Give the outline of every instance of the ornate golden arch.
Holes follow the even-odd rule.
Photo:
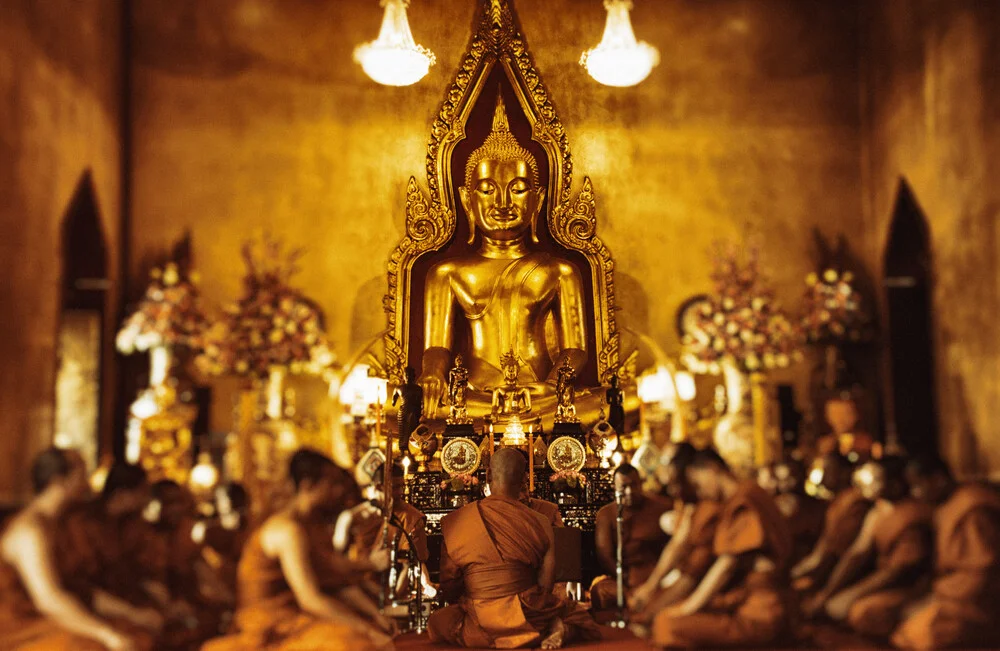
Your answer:
[[[476,16],[476,30],[432,128],[426,161],[428,196],[410,176],[406,197],[406,234],[391,254],[388,264],[388,291],[383,300],[389,323],[384,339],[387,369],[393,384],[403,382],[402,371],[409,358],[410,305],[408,292],[413,265],[422,254],[444,248],[456,231],[456,211],[452,190],[451,158],[456,145],[466,138],[465,126],[491,72],[497,64],[501,65],[531,126],[533,140],[541,145],[548,157],[548,228],[557,244],[582,253],[587,259],[593,291],[593,321],[598,378],[605,382],[619,367],[619,336],[615,322],[614,265],[610,252],[596,233],[596,207],[591,178],[584,177],[582,190],[571,198],[572,161],[565,132],[521,34],[511,0],[480,0]]]

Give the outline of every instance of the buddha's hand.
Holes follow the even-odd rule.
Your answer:
[[[423,414],[427,418],[432,419],[436,417],[447,387],[447,383],[443,375],[432,373],[428,373],[421,376],[417,381],[423,390],[424,402]]]

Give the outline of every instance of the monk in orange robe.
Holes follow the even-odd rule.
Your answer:
[[[552,593],[556,563],[553,530],[545,518],[518,500],[526,471],[526,460],[517,450],[503,448],[494,453],[490,462],[490,496],[451,513],[442,520],[441,592],[451,605],[434,612],[429,621],[430,640],[470,647],[507,648],[529,647],[558,648],[574,639],[597,639],[600,630],[583,608],[556,596]]]
[[[390,648],[394,624],[378,613],[376,605],[357,587],[348,583],[337,589],[329,582],[334,570],[326,564],[334,559],[329,536],[322,537],[327,546],[318,545],[314,529],[318,526],[329,532],[329,525],[351,483],[349,474],[335,466],[329,458],[311,450],[299,450],[290,459],[289,474],[296,488],[292,503],[267,519],[251,536],[243,552],[238,571],[238,608],[234,618],[235,634],[208,642],[201,648],[205,651],[242,651],[247,649],[361,651]],[[389,557],[383,553],[381,567],[385,568]]]
[[[770,472],[773,478],[773,496],[776,504],[788,522],[793,538],[793,563],[796,563],[810,553],[821,534],[828,504],[822,500],[805,493],[805,469],[797,459],[786,459],[770,466]]]
[[[156,641],[157,648],[168,649],[189,647],[201,638],[217,633],[217,627],[206,623],[192,604],[172,593],[169,586],[171,559],[194,543],[179,545],[157,533],[156,528],[144,519],[142,513],[150,505],[150,489],[146,473],[140,466],[117,461],[110,469],[98,499],[71,509],[60,524],[60,565],[80,588],[95,590],[104,598],[158,612],[161,625]]]
[[[246,491],[240,484],[232,483],[216,487],[215,494],[216,517],[205,524],[201,536],[203,545],[202,556],[215,571],[223,584],[235,596],[236,570],[244,546],[249,536],[249,499]]]
[[[825,585],[837,561],[845,555],[860,533],[865,518],[873,503],[865,497],[858,488],[850,486],[851,467],[847,459],[838,454],[829,454],[816,460],[812,466],[807,489],[818,498],[829,501],[819,539],[808,555],[796,564],[791,574],[796,590],[807,593],[817,591]]]
[[[868,636],[887,638],[902,618],[905,607],[924,592],[931,568],[933,549],[931,524],[932,508],[926,503],[908,498],[903,473],[903,461],[893,456],[864,464],[855,475],[856,483],[865,497],[875,502],[864,523],[858,537],[835,568],[827,584],[806,606],[806,614],[815,614],[823,610],[834,622],[846,622],[855,632]],[[867,576],[860,576],[860,570],[873,558],[876,564],[875,572]]]
[[[935,576],[930,594],[910,607],[906,618],[892,636],[891,641],[896,647],[910,649],[970,648],[995,648],[1000,646],[1000,630],[997,625],[1000,620],[1000,495],[994,489],[978,484],[966,484],[956,488],[946,467],[942,463],[912,464],[908,471],[912,497],[938,503],[934,518],[936,549]]]
[[[774,645],[788,632],[793,608],[787,577],[792,549],[791,534],[786,521],[770,496],[753,481],[741,482],[730,472],[725,463],[712,449],[698,451],[684,474],[700,499],[718,502],[722,507],[713,542],[714,562],[693,592],[679,604],[665,608],[654,616],[652,630],[652,642],[659,647],[685,647],[702,646],[717,647]]]
[[[559,505],[549,501],[528,496],[526,489],[522,493],[522,502],[531,509],[543,515],[553,528],[564,527],[565,525],[561,515]]]
[[[670,538],[660,527],[660,518],[674,508],[673,501],[657,495],[644,493],[641,489],[642,481],[636,468],[625,463],[615,470],[614,479],[616,495],[620,496],[623,515],[622,534],[625,596],[627,600],[632,591],[640,586],[649,578]],[[591,588],[592,609],[599,619],[605,619],[617,612],[617,583],[615,578],[617,550],[617,517],[619,505],[615,501],[600,508],[595,519],[595,544],[598,560],[608,576],[598,579]]]
[[[702,579],[714,560],[713,539],[721,514],[721,505],[714,501],[698,500],[692,488],[684,480],[688,466],[695,459],[696,450],[690,443],[684,442],[671,445],[664,449],[656,475],[666,494],[680,504],[679,508],[661,517],[661,526],[671,537],[650,577],[631,594],[628,602],[630,626],[641,637],[648,637],[648,626],[657,612],[687,597]]]
[[[137,614],[135,610],[126,607],[115,611],[113,603],[75,594],[62,579],[53,538],[57,535],[55,523],[70,505],[86,496],[88,486],[84,462],[77,452],[52,448],[41,453],[33,464],[32,473],[36,496],[4,529],[0,537],[0,648],[44,651],[71,651],[130,650],[151,648],[151,637],[132,625],[111,618]]]

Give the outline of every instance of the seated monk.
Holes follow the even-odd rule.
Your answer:
[[[220,633],[223,613],[235,604],[235,594],[202,556],[202,544],[196,540],[195,500],[189,491],[172,480],[162,480],[152,484],[151,493],[156,515],[153,528],[160,547],[166,552],[158,579],[165,587],[170,599],[188,609],[190,625],[169,632],[168,638],[161,641],[161,646],[188,648]]]
[[[394,624],[378,613],[377,607],[364,592],[347,580],[337,589],[332,580],[337,568],[333,566],[331,537],[315,534],[317,528],[327,532],[349,487],[349,476],[326,457],[312,450],[299,450],[290,459],[289,473],[295,488],[294,498],[286,507],[270,517],[251,536],[243,552],[238,571],[238,606],[234,619],[235,631],[233,635],[208,642],[201,648],[205,651],[232,651],[248,649],[289,650],[368,650],[390,648]],[[381,568],[386,568],[388,557],[383,553]]]
[[[775,645],[788,631],[793,609],[787,576],[792,548],[791,534],[786,521],[770,496],[753,481],[740,482],[713,449],[698,450],[686,470],[684,480],[691,484],[699,499],[715,501],[723,505],[713,542],[714,562],[693,592],[680,603],[663,609],[654,616],[652,628],[652,642],[659,647],[684,647],[701,646],[718,647]]]
[[[934,578],[930,594],[909,608],[904,620],[890,638],[895,647],[910,649],[975,648],[1000,648],[1000,630],[996,624],[1000,619],[1000,495],[988,486],[972,483],[956,487],[946,466],[938,461],[925,464],[911,464],[907,473],[912,497],[938,504],[934,518],[936,544]]]
[[[202,556],[215,571],[224,586],[230,590],[235,598],[236,570],[241,553],[249,534],[249,497],[242,485],[233,483],[218,486],[214,491],[216,517],[194,529],[195,540],[203,545]]]
[[[770,467],[774,481],[772,494],[779,509],[788,521],[793,539],[793,563],[797,563],[810,553],[820,536],[822,531],[828,503],[805,493],[805,470],[800,461],[793,459],[788,459],[779,462]]]
[[[73,581],[86,589],[97,590],[102,597],[159,613],[161,629],[156,641],[157,648],[169,649],[190,646],[199,635],[214,633],[211,627],[200,629],[202,621],[192,605],[172,595],[167,585],[170,562],[170,543],[158,535],[153,525],[144,519],[143,512],[150,504],[150,491],[145,470],[137,465],[115,462],[109,470],[100,497],[96,500],[70,509],[60,524],[60,552],[58,561]]]
[[[816,459],[810,471],[808,489],[818,498],[829,502],[820,536],[810,553],[793,567],[791,574],[795,588],[801,592],[813,592],[825,585],[837,561],[845,555],[860,533],[864,520],[872,505],[871,501],[865,498],[859,489],[850,485],[850,463],[841,455],[833,453]]]
[[[426,516],[405,500],[405,475],[401,467],[394,465],[392,469],[392,521],[388,534],[388,541],[390,545],[396,544],[397,560],[400,566],[394,591],[397,596],[403,596],[409,588],[409,553],[412,548],[418,561],[423,564],[427,562],[429,556],[426,531]],[[352,529],[354,552],[357,558],[368,558],[374,550],[382,544],[381,539],[385,520],[380,516],[360,519],[357,527]],[[379,486],[375,493],[375,500],[380,504],[384,503],[383,468],[378,468],[372,477]],[[427,577],[428,573],[425,565],[421,576]]]
[[[641,489],[642,481],[636,468],[628,464],[623,464],[615,470],[614,481],[616,494],[620,495],[623,508],[623,555],[625,596],[626,600],[634,589],[640,586],[648,579],[670,538],[659,525],[662,516],[673,509],[673,502],[657,495],[644,493]],[[613,502],[601,508],[595,517],[595,544],[598,560],[608,576],[598,579],[591,587],[592,610],[599,619],[605,619],[617,612],[617,583],[615,578],[617,551],[617,524],[618,503]]]
[[[907,498],[907,490],[903,474],[903,461],[896,456],[864,464],[855,474],[855,481],[864,496],[876,502],[867,516],[857,539],[834,569],[826,586],[806,604],[805,613],[812,616],[823,610],[834,622],[846,622],[854,631],[863,635],[887,638],[897,626],[907,605],[924,592],[931,568],[933,548],[931,524],[932,509],[925,503]],[[866,577],[860,572],[872,558],[877,569]]]
[[[36,495],[22,511],[13,517],[0,535],[0,649],[67,651],[131,650],[151,647],[149,636],[141,633],[133,626],[114,621],[108,617],[124,614],[113,610],[115,604],[85,595],[81,598],[63,582],[56,558],[55,523],[72,503],[81,500],[88,492],[85,465],[78,452],[51,448],[39,454],[32,467],[32,478]]]
[[[430,640],[469,647],[508,648],[528,647],[557,648],[575,639],[597,639],[600,631],[585,610],[554,595],[553,588],[556,563],[553,530],[545,517],[521,503],[518,498],[525,479],[526,461],[521,452],[503,447],[490,460],[490,496],[447,515],[442,521],[441,592],[452,605],[440,609],[429,618]]]
[[[522,488],[520,495],[521,502],[533,510],[543,515],[553,528],[565,527],[559,506],[552,502],[538,498],[531,497],[528,492],[527,482]]]
[[[711,500],[698,500],[691,486],[683,480],[697,450],[689,443],[684,442],[670,446],[663,451],[656,473],[658,480],[669,496],[681,504],[680,510],[666,514],[661,518],[661,526],[671,537],[653,571],[645,582],[632,593],[628,602],[630,622],[634,631],[642,638],[648,635],[647,626],[658,611],[687,597],[702,579],[714,560],[713,539],[721,513],[721,504]]]

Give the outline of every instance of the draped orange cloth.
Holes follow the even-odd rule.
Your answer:
[[[552,502],[536,498],[529,498],[525,501],[528,507],[544,516],[553,528],[564,526],[559,506]]]
[[[299,607],[295,597],[284,577],[279,561],[266,555],[262,547],[259,531],[251,535],[244,549],[238,568],[238,606],[234,621],[235,632],[231,635],[210,641],[202,646],[202,651],[242,651],[252,649],[292,651],[375,651],[376,647],[366,638],[350,627],[320,618],[305,612]],[[324,554],[326,550],[310,550],[314,560]],[[315,568],[319,574],[323,568]]]
[[[425,528],[426,524],[426,516],[407,502],[400,500],[394,500],[393,509],[393,517],[401,523],[406,532],[413,540],[418,559],[425,563],[429,555]],[[371,517],[359,522],[354,533],[353,540],[354,552],[356,557],[366,557],[381,541],[383,518]],[[398,536],[399,542],[399,551],[403,554],[402,559],[410,548],[409,542],[396,525],[392,523],[389,533],[390,541]]]
[[[824,543],[824,555],[819,565],[797,584],[797,588],[808,591],[815,589],[825,584],[837,562],[847,551],[857,538],[872,504],[869,500],[865,499],[859,490],[852,487],[841,492],[837,495],[826,510],[820,541]]]
[[[879,570],[892,569],[902,572],[901,577],[891,586],[860,598],[849,609],[847,623],[855,631],[864,635],[888,637],[899,623],[904,608],[926,591],[933,558],[933,543],[931,522],[933,511],[928,504],[912,500],[906,500],[896,505],[892,512],[885,516],[874,531],[874,539],[877,556],[876,564]]]
[[[935,513],[936,547],[935,578],[930,598],[898,627],[891,640],[896,647],[915,649],[931,649],[951,647],[995,647],[1000,645],[1000,632],[997,624],[1000,619],[1000,495],[991,488],[974,484],[960,486]]]
[[[661,516],[675,507],[672,501],[656,495],[644,494],[641,504],[635,509],[625,508],[623,520],[623,563],[625,570],[625,588],[626,596],[649,578],[670,538],[660,527]],[[617,530],[616,522],[618,505],[612,502],[599,509],[595,519],[595,537],[599,552],[598,557],[616,558]],[[614,576],[616,568],[613,563],[609,565],[605,562],[604,570],[611,576],[597,580],[591,588],[591,599],[595,613],[607,613],[617,608],[617,584]]]
[[[0,561],[0,649],[26,651],[104,651],[104,645],[69,632],[40,613],[33,604],[16,570],[5,562]],[[148,636],[118,622],[110,622],[116,630],[131,635],[140,649],[152,649],[152,643]],[[70,588],[64,581],[64,586],[85,603],[89,602],[89,592],[78,583]],[[57,565],[57,571],[63,576]]]
[[[723,506],[713,540],[714,556],[731,555],[737,557],[737,569],[725,592],[716,596],[701,612],[672,618],[668,612],[661,612],[653,619],[652,638],[654,644],[663,647],[766,645],[775,643],[788,630],[793,610],[793,603],[788,589],[787,574],[791,561],[793,542],[788,523],[775,504],[773,498],[752,482],[744,482]]]
[[[223,610],[216,605],[204,603],[199,596],[197,577],[193,569],[201,550],[191,536],[192,521],[187,521],[177,528],[158,530],[136,514],[114,519],[106,517],[98,501],[73,507],[62,519],[57,538],[57,563],[63,576],[67,576],[67,587],[77,595],[89,594],[95,589],[101,589],[137,607],[159,607],[142,586],[145,581],[156,581],[167,587],[173,597],[187,600],[194,608],[196,619],[188,622],[168,621],[157,641],[157,648],[168,649],[189,648],[204,639],[218,633]]]
[[[676,568],[685,577],[694,582],[700,581],[713,563],[715,556],[713,545],[715,532],[722,514],[722,505],[713,501],[701,501],[695,505],[686,544],[686,552]],[[659,590],[642,611],[632,614],[630,620],[644,624],[648,623],[662,608],[675,602],[676,597],[668,588]]]
[[[438,610],[430,617],[429,628],[431,640],[469,647],[514,648],[538,645],[544,638],[555,620],[560,619],[567,628],[567,639],[597,639],[600,635],[598,627],[583,608],[543,591],[538,582],[539,571],[550,544],[546,518],[518,501],[492,496],[454,511],[442,520],[441,590],[444,595],[459,595],[457,603]]]
[[[807,495],[782,495],[777,498],[791,530],[794,546],[793,563],[799,561],[810,553],[820,536],[824,527],[825,516],[828,506],[826,502]]]

